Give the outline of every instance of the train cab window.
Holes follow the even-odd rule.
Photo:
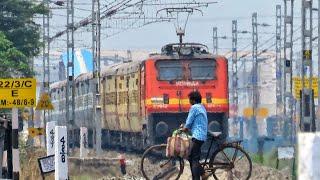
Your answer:
[[[215,71],[216,67],[216,62],[213,60],[193,60],[189,65],[189,67],[191,75],[191,80],[208,80],[215,79],[216,77]]]
[[[165,80],[169,81],[176,80],[182,80],[183,78],[183,65],[181,61],[161,61],[163,60],[156,62],[156,66],[158,71],[158,80]]]

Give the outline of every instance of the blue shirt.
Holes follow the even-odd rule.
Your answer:
[[[207,137],[208,122],[206,109],[204,107],[202,104],[196,104],[192,105],[189,111],[189,113],[186,121],[185,128],[188,128],[190,131],[191,129],[192,137],[194,138],[201,141],[206,141]]]

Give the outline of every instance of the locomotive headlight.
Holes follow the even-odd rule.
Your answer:
[[[169,104],[169,95],[167,94],[163,94],[163,103],[165,104]]]
[[[151,99],[151,103],[154,104],[163,104],[164,102],[164,98],[162,97],[152,97]]]
[[[188,56],[193,54],[191,53],[193,53],[191,48],[187,47],[181,47],[179,52],[180,52],[181,55]]]
[[[212,103],[212,94],[210,93],[206,93],[206,101],[208,104]]]
[[[168,132],[168,124],[162,121],[161,121],[156,124],[156,128],[155,128],[157,136],[163,136],[167,134]]]
[[[211,121],[208,126],[208,131],[213,132],[221,132],[222,130],[222,128],[219,122],[215,121]]]

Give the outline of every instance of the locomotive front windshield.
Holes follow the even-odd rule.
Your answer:
[[[158,72],[158,80],[164,80],[168,81],[179,80],[211,80],[216,78],[215,74],[216,62],[213,60],[161,60],[156,63],[156,64]]]
[[[157,63],[158,75],[158,79],[161,80],[166,80],[170,81],[175,80],[182,80],[183,78],[183,63],[180,61],[161,61]]]

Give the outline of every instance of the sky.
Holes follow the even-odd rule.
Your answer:
[[[243,1],[235,0],[224,0],[212,5],[203,10],[203,16],[196,13],[190,17],[190,19],[187,25],[185,41],[190,42],[200,42],[212,47],[212,29],[214,26],[218,27],[218,36],[223,36],[225,35],[231,37],[231,21],[238,18],[239,31],[241,29],[246,29],[251,30],[251,17],[253,12],[258,12],[258,19],[264,22],[273,23],[275,14],[275,7],[278,1],[268,0],[247,0]],[[133,30],[111,38],[106,40],[104,43],[104,47],[109,48],[128,48],[137,49],[142,48],[153,49],[158,48],[167,43],[178,41],[173,23],[169,22],[167,23],[155,24],[143,27],[139,29]],[[222,48],[226,46],[231,47],[231,39],[229,39],[227,43],[223,43],[220,39]]]
[[[258,12],[258,22],[274,25],[275,23],[275,8],[277,4],[283,4],[282,0],[218,0],[216,4],[212,4],[205,8],[200,8],[203,12],[203,16],[199,13],[193,13],[190,17],[186,29],[186,35],[184,39],[185,42],[197,42],[206,44],[212,49],[212,29],[215,25],[218,29],[218,36],[226,36],[231,37],[231,24],[232,20],[238,20],[238,30],[251,30],[251,17],[253,12]],[[117,35],[107,38],[106,35],[110,29],[105,29],[106,25],[102,27],[102,49],[120,49],[125,50],[129,49],[158,50],[164,45],[168,43],[178,42],[178,37],[176,36],[174,24],[173,22],[164,22],[147,25],[136,29],[128,30]],[[53,35],[58,31],[64,28],[66,21],[65,10],[57,10],[52,10],[51,27],[50,34]],[[89,31],[91,27],[89,26],[78,31],[77,30],[75,37],[76,47],[91,47],[91,33],[85,31]],[[75,22],[77,22],[90,13],[91,4],[85,0],[79,0],[75,3],[85,2],[87,6],[74,5],[80,9],[87,9],[87,11],[83,10],[75,10]],[[52,48],[63,52],[63,45],[64,47],[66,36],[57,39],[52,45]],[[225,40],[219,40],[219,45],[222,51],[231,47],[231,39]],[[250,42],[251,35],[249,34],[242,38],[248,38],[240,42],[240,46]],[[260,31],[275,32],[275,25],[268,28]],[[107,25],[108,19],[104,19],[102,23]],[[102,0],[102,4],[106,4],[106,2]],[[265,39],[263,36],[261,40]]]
[[[231,50],[231,36],[232,20],[238,20],[238,30],[241,31],[243,30],[252,31],[251,18],[253,13],[257,11],[258,17],[258,23],[266,23],[272,26],[267,27],[258,27],[259,40],[258,49],[261,50],[270,46],[275,42],[276,4],[283,6],[283,0],[217,0],[218,3],[212,4],[205,8],[200,8],[203,12],[203,16],[196,12],[191,15],[187,24],[186,31],[185,42],[193,42],[202,43],[208,46],[211,52],[213,47],[212,36],[212,27],[218,27],[218,37],[227,36],[229,39],[219,39],[219,53],[223,54]],[[122,22],[122,26],[131,23],[126,21],[112,21],[109,19],[103,19],[102,24],[101,49],[116,50],[137,50],[160,51],[161,47],[169,43],[178,42],[173,22],[165,22],[150,24],[139,28],[129,29],[119,34],[107,37],[115,31],[114,27],[119,28]],[[51,36],[57,32],[65,29],[66,19],[66,9],[61,10],[53,9],[51,14],[50,25],[51,27],[50,32]],[[76,31],[75,36],[75,48],[91,48],[91,25]],[[91,1],[85,0],[77,0],[75,3],[75,22],[78,22],[91,13]],[[252,46],[251,33],[247,34],[238,34],[238,50],[250,51]],[[51,45],[53,51],[66,52],[66,35],[55,40]],[[301,1],[294,1],[294,29],[299,28],[301,13]],[[102,10],[114,0],[101,0]],[[173,2],[182,2],[185,0],[154,0],[154,2],[172,1]],[[149,9],[145,7],[146,12],[155,16],[156,12]],[[295,47],[300,48],[301,41],[295,41]],[[294,38],[301,36],[301,32],[297,31],[294,35]],[[274,46],[272,48],[267,50],[274,50]],[[315,2],[314,6],[317,6],[317,2]],[[107,28],[112,26],[113,29]],[[202,2],[205,0],[197,0]]]

